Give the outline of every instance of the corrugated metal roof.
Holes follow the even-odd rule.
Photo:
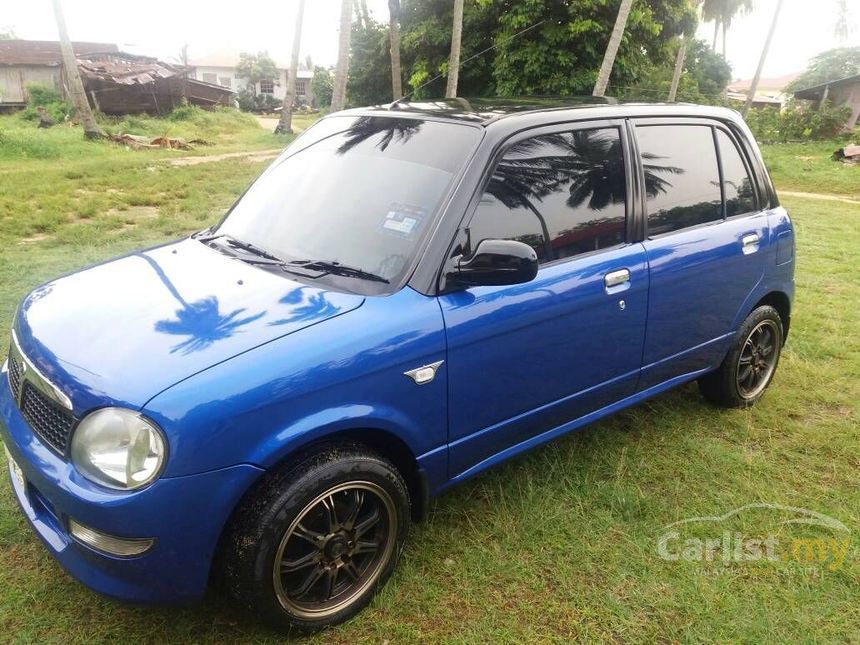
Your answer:
[[[38,41],[14,39],[12,40],[0,40],[0,65],[57,65],[61,63],[62,57],[59,41]],[[119,52],[117,44],[86,42],[72,42],[73,48],[77,57],[98,52]]]
[[[101,80],[123,85],[146,84],[156,80],[171,77],[180,72],[181,68],[162,62],[155,58],[129,54],[122,52],[104,53],[78,56],[78,64],[82,78],[86,80]]]

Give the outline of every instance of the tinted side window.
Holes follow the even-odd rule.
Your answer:
[[[722,219],[722,202],[717,161],[712,131],[709,126],[689,125],[659,125],[655,126],[637,126],[636,131],[643,165],[648,217],[648,235],[656,235],[708,222]]]
[[[624,241],[626,221],[626,183],[620,134],[618,128],[601,128],[538,136],[513,144],[496,167],[470,224],[470,245],[473,250],[482,239],[514,239],[532,245],[542,263],[616,245]]]
[[[721,130],[717,129],[717,137],[722,165],[726,204],[726,213],[728,217],[738,214],[746,213],[755,210],[755,202],[753,184],[736,146],[729,136]]]

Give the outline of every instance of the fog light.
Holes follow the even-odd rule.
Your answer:
[[[124,557],[129,557],[143,554],[151,548],[155,540],[151,538],[140,538],[130,539],[111,536],[82,525],[74,520],[69,519],[69,530],[71,535],[84,544],[94,549],[113,555]]]

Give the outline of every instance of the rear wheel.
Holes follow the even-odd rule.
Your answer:
[[[718,369],[699,379],[700,390],[706,399],[720,406],[734,408],[751,406],[761,398],[772,379],[777,367],[783,342],[783,323],[776,309],[766,305],[755,309],[747,318],[741,326],[732,347]]]
[[[351,444],[330,446],[294,462],[262,484],[237,513],[226,546],[227,581],[232,592],[245,607],[271,623],[311,630],[343,622],[365,607],[392,573],[408,530],[409,500],[406,485],[394,466],[361,446]]]

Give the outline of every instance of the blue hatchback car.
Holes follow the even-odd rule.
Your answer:
[[[705,398],[722,406],[743,407],[757,402],[772,379],[789,327],[794,281],[794,238],[750,132],[736,113],[722,108],[670,105],[551,104],[525,101],[471,102],[460,100],[348,111],[325,117],[294,142],[247,190],[218,224],[186,239],[139,251],[51,281],[30,293],[18,307],[0,389],[0,424],[15,495],[38,537],[67,571],[95,591],[131,601],[170,603],[198,600],[215,577],[254,614],[278,624],[312,629],[346,620],[365,606],[393,571],[411,520],[422,517],[430,497],[496,463],[695,378]]]

